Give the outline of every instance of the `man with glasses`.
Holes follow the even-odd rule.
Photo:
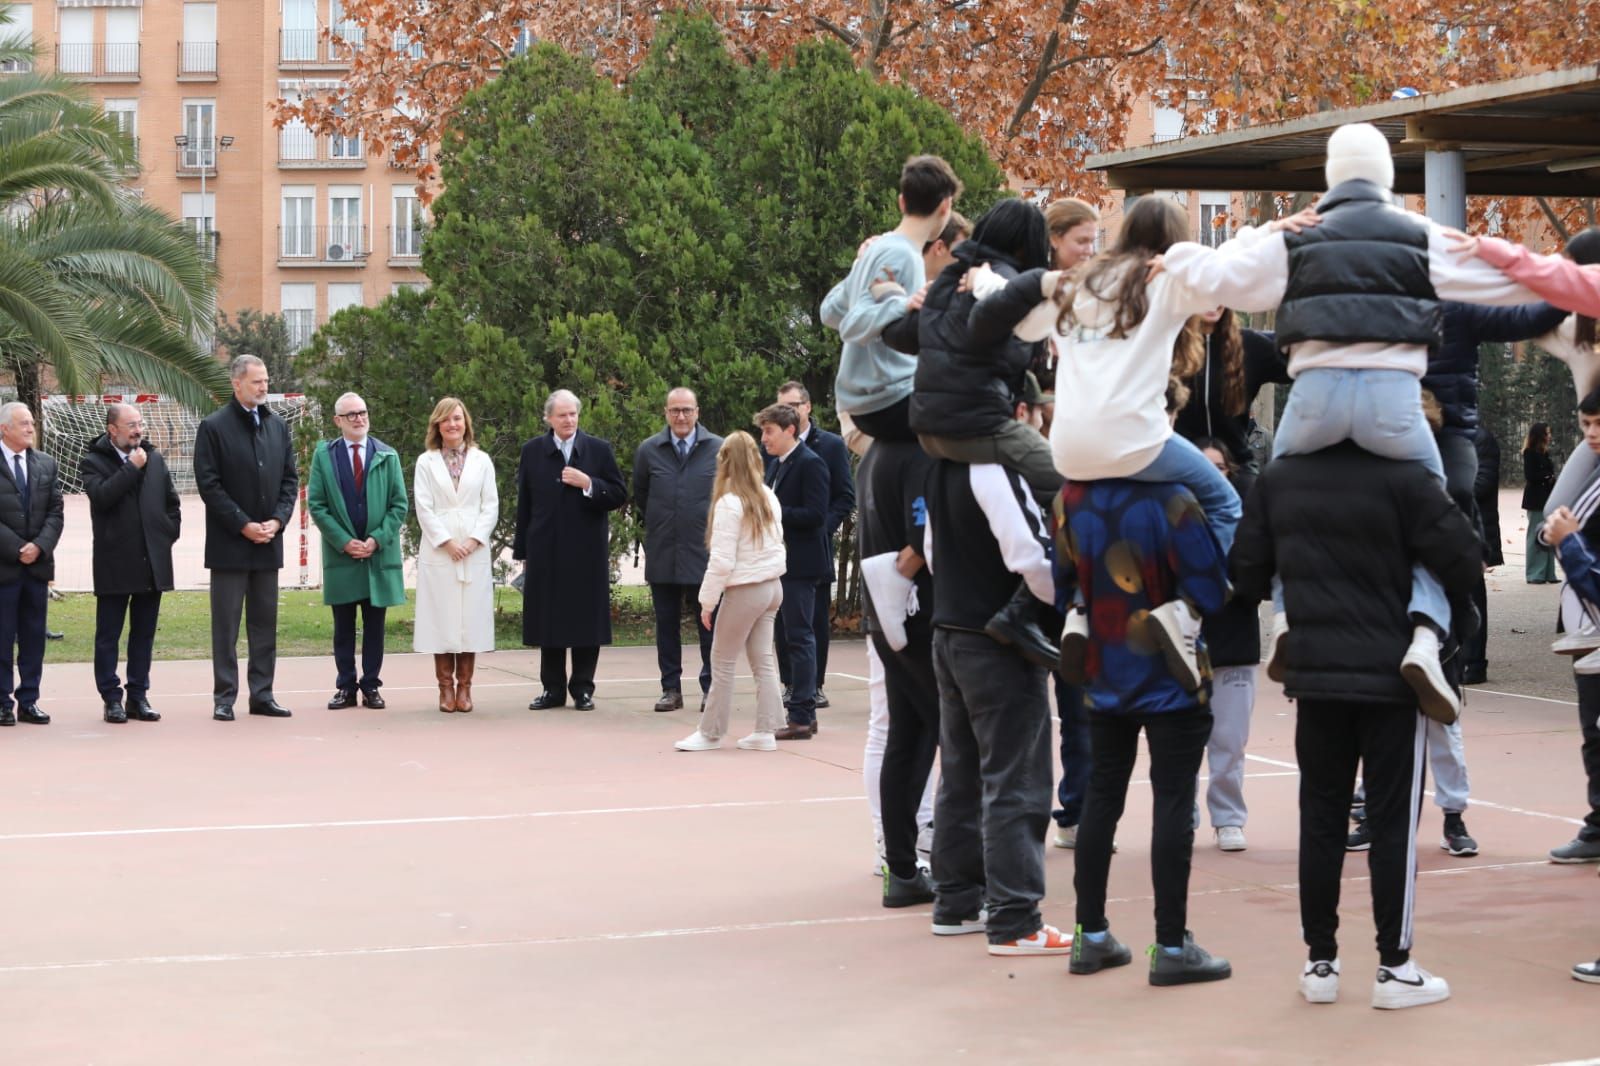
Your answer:
[[[710,684],[710,653],[713,631],[701,625],[698,592],[708,561],[705,531],[722,438],[699,425],[697,398],[691,389],[679,386],[668,393],[666,407],[667,427],[640,444],[634,458],[634,507],[643,529],[646,580],[650,587],[654,609],[657,654],[662,693],[654,708],[658,713],[682,709],[681,613],[685,604],[698,632],[701,661],[699,676],[702,709]]]
[[[326,706],[332,711],[356,706],[358,687],[365,707],[382,710],[386,705],[380,693],[386,608],[404,603],[403,571],[400,538],[408,507],[405,479],[396,451],[370,435],[370,417],[366,403],[352,391],[339,397],[334,406],[334,420],[342,436],[316,449],[312,461],[306,506],[322,536],[323,601],[332,608],[336,691]],[[358,680],[355,661],[356,613],[360,608],[362,637],[361,673]]]
[[[93,539],[93,586],[97,604],[94,645],[94,671],[106,723],[121,724],[131,720],[152,722],[161,719],[148,700],[149,677],[162,593],[174,589],[172,547],[180,532],[181,503],[163,456],[144,439],[144,423],[136,406],[118,403],[106,406],[106,432],[90,443],[80,463],[80,477],[89,501]],[[125,620],[128,626],[125,690],[117,674],[118,650]]]

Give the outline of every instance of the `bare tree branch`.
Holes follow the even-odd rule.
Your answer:
[[[1061,26],[1070,26],[1076,18],[1080,0],[1065,0],[1057,22],[1045,42],[1032,76],[1025,87],[1005,127],[1006,138],[1014,137],[1020,132],[1023,121],[1032,108],[1050,75],[1050,67],[1060,46]]]
[[[1159,47],[1163,41],[1162,36],[1158,36],[1140,48],[1132,51],[1085,54],[1070,57],[1052,65],[1045,74],[1047,76],[1081,63],[1104,60],[1120,60],[1133,58],[1146,54]]]
[[[1547,197],[1539,196],[1534,198],[1542,213],[1562,242],[1565,243],[1571,236],[1569,228],[1554,209]]]

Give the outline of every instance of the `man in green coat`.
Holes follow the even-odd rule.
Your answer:
[[[354,392],[341,395],[335,403],[334,420],[342,436],[319,446],[314,453],[308,490],[308,509],[322,534],[323,600],[333,608],[336,691],[327,707],[332,710],[356,706],[358,686],[364,706],[381,709],[386,705],[380,694],[386,607],[404,603],[403,565],[400,538],[409,503],[398,453],[369,434],[370,416],[364,400]],[[355,663],[356,608],[361,608],[362,670],[358,685]]]

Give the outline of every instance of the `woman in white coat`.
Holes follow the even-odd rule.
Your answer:
[[[489,546],[500,512],[493,461],[475,445],[470,415],[461,401],[448,396],[438,402],[429,419],[424,453],[416,461],[413,499],[423,538],[419,550],[413,650],[434,655],[441,712],[472,711],[471,689],[477,653],[495,650],[492,560]]]

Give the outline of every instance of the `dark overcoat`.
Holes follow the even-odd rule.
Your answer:
[[[25,514],[19,489],[8,462],[0,462],[0,555],[0,584],[11,584],[25,575],[39,581],[48,582],[55,577],[55,551],[64,526],[64,504],[56,460],[34,449],[26,452],[26,473],[29,489],[29,505]],[[23,565],[17,556],[23,545],[33,542],[40,550],[39,557],[31,564]]]
[[[529,441],[522,448],[517,477],[517,514],[512,558],[525,561],[523,596],[523,644],[540,647],[589,647],[611,643],[609,548],[609,513],[625,505],[628,490],[609,442],[578,430],[572,446],[572,465],[593,480],[591,494],[561,482],[564,460],[552,431]]]
[[[705,532],[722,438],[700,426],[686,460],[679,460],[672,431],[667,428],[645,440],[636,451],[632,475],[635,507],[644,527],[645,581],[651,584],[699,585],[704,576],[708,557]]]
[[[141,444],[147,459],[142,469],[126,461],[104,433],[90,444],[80,463],[80,478],[89,501],[93,540],[93,588],[96,595],[130,595],[174,589],[172,549],[181,528],[181,503],[163,456],[147,442]]]
[[[206,506],[206,539],[203,562],[207,569],[244,570],[278,570],[283,566],[283,534],[292,516],[298,490],[298,479],[289,429],[283,419],[262,405],[259,427],[236,399],[201,421],[196,437],[193,462],[197,489]],[[279,522],[278,534],[268,543],[260,546],[243,537],[242,530],[251,522],[264,522],[273,518]]]

